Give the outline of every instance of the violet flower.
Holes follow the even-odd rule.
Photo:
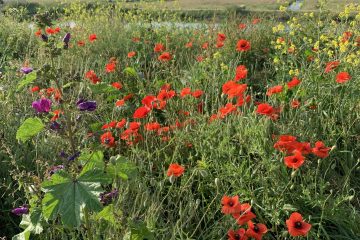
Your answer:
[[[62,165],[56,165],[58,166],[53,166],[50,168],[48,173],[50,176],[54,174],[58,171],[64,169],[64,166]]]
[[[68,33],[64,36],[63,40],[64,44],[64,49],[67,49],[69,47],[69,43],[71,36],[71,35],[72,34]]]
[[[81,111],[93,111],[95,110],[97,106],[96,101],[90,101],[82,100],[82,99],[77,102],[78,109]]]
[[[33,102],[32,105],[32,106],[36,111],[37,113],[48,112],[50,111],[52,102],[51,101],[50,99],[42,98],[38,100]]]
[[[79,157],[80,156],[80,152],[78,151],[76,152],[72,155],[68,157],[68,161],[73,161]]]
[[[32,72],[33,70],[33,68],[29,67],[23,67],[19,70],[21,70],[21,72],[25,73],[23,74],[28,74]]]
[[[11,212],[16,215],[19,216],[24,215],[22,214],[27,214],[29,213],[29,209],[27,205],[23,205],[23,206],[16,208],[12,209]]]

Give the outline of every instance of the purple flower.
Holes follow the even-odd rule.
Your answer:
[[[64,169],[64,166],[62,165],[56,165],[58,166],[53,166],[49,169],[48,173],[50,176],[57,172],[58,171]]]
[[[67,49],[69,47],[69,43],[71,36],[71,35],[72,34],[68,33],[64,36],[63,40],[64,44],[64,49]]]
[[[48,40],[48,36],[44,34],[41,34],[41,39],[45,42],[49,41]]]
[[[27,214],[29,213],[29,209],[27,205],[23,205],[23,206],[16,208],[12,209],[11,212],[16,215],[19,216],[24,215],[22,214]]]
[[[36,113],[48,112],[50,111],[52,102],[51,101],[50,99],[43,98],[38,100],[32,103],[32,107],[38,112]]]
[[[78,109],[81,111],[93,111],[95,110],[97,106],[96,101],[91,101],[79,100],[77,103]]]
[[[71,156],[69,158],[68,156],[68,161],[73,161],[79,157],[80,156],[80,152],[79,151],[77,152]]]
[[[55,122],[51,122],[50,127],[50,129],[54,130],[58,130],[62,127],[61,126],[58,122],[54,121]]]
[[[23,67],[20,69],[22,73],[23,72],[25,74],[27,74],[33,71],[33,68],[29,67]]]
[[[100,194],[100,201],[103,205],[107,205],[108,204],[114,199],[117,197],[119,192],[118,189],[115,189],[110,192],[106,193],[106,192]]]

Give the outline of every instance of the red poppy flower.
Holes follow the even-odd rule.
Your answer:
[[[60,110],[55,110],[51,113],[53,113],[53,118],[52,116],[51,121],[55,121],[59,118],[60,114],[64,113]]]
[[[193,44],[192,42],[189,42],[185,44],[185,48],[192,48]]]
[[[81,40],[77,42],[77,44],[80,48],[81,47],[85,45],[85,41],[84,41]]]
[[[227,95],[228,95],[229,98],[238,97],[242,95],[243,95],[247,88],[247,84],[238,84],[234,81],[229,81],[225,83],[224,83],[222,87],[222,92]]]
[[[174,97],[176,94],[174,90],[169,90],[171,91],[165,90],[161,90],[158,95],[157,98],[157,100],[162,101],[166,101]]]
[[[135,131],[139,129],[141,125],[141,123],[139,122],[130,122],[129,125],[129,129],[133,131]]]
[[[291,89],[296,86],[300,84],[301,82],[297,77],[293,77],[291,81],[287,83],[288,89]]]
[[[39,86],[35,86],[31,88],[31,92],[34,92],[32,93],[37,92],[41,89],[40,88]]]
[[[156,45],[155,43],[154,52],[161,52],[165,50],[165,48],[163,44],[159,43],[157,43]]]
[[[248,228],[246,232],[246,235],[255,239],[256,240],[261,240],[263,236],[268,230],[266,226],[266,225],[260,223],[256,224],[255,225],[252,221],[248,221],[247,224],[248,224]]]
[[[324,143],[322,141],[318,141],[315,143],[315,147],[312,150],[313,154],[317,156],[317,157],[324,158],[328,157],[329,153],[329,151],[331,148],[326,147]]]
[[[128,58],[131,58],[135,56],[136,54],[136,52],[134,51],[132,51],[127,54]]]
[[[121,100],[117,100],[115,104],[116,107],[120,107],[124,106],[125,102],[125,100],[123,99],[119,99]]]
[[[300,154],[307,155],[311,153],[312,153],[312,149],[310,143],[308,142],[298,142],[300,143],[296,144],[296,149],[302,153]]]
[[[159,62],[160,61],[166,62],[164,61],[170,61],[172,58],[171,54],[169,52],[165,52],[161,54],[158,58]]]
[[[198,62],[202,62],[204,60],[203,56],[197,56],[196,59]]]
[[[123,99],[126,101],[132,98],[134,94],[129,93],[131,94],[126,95]]]
[[[101,81],[97,76],[95,72],[92,70],[88,70],[90,71],[86,72],[85,77],[86,78],[90,80],[93,84],[95,84]]]
[[[278,118],[278,114],[280,111],[281,110],[277,109],[274,108],[270,105],[266,103],[262,103],[257,106],[256,114],[257,113],[261,115],[265,115],[269,117],[274,120],[276,120]]]
[[[296,150],[293,151],[294,155],[285,157],[284,160],[286,166],[290,168],[296,169],[303,165],[305,159],[303,155],[302,155],[300,151]]]
[[[172,176],[179,177],[184,173],[185,168],[182,166],[176,163],[173,163],[172,165],[171,163],[168,169],[167,174],[168,177]]]
[[[242,228],[239,229],[235,231],[233,230],[229,230],[227,234],[228,236],[228,240],[247,240],[248,238],[248,236],[246,236],[246,230]]]
[[[126,121],[127,122],[125,118],[122,119],[122,120],[116,123],[116,128],[119,128],[117,129],[122,128],[126,125]]]
[[[242,65],[239,65],[236,69],[236,75],[234,80],[237,81],[243,79],[247,77],[248,70],[247,70],[246,66]]]
[[[196,98],[200,98],[203,94],[204,92],[203,91],[198,89],[199,90],[194,90],[196,91],[192,92],[192,96]]]
[[[291,101],[291,107],[294,108],[298,108],[300,105],[300,101],[299,101],[295,99]]]
[[[221,212],[224,214],[229,214],[238,213],[241,209],[240,203],[239,200],[239,196],[232,196],[234,197],[228,196],[223,196],[221,201],[222,207],[222,208]]]
[[[243,30],[244,29],[248,26],[247,25],[243,23],[240,23],[238,27],[239,27],[239,29]]]
[[[114,147],[115,145],[115,141],[114,137],[113,137],[111,132],[107,132],[102,135],[101,136],[101,143],[107,147]]]
[[[237,107],[238,106],[231,104],[233,103],[227,103],[225,106],[219,109],[219,114],[220,118],[224,118],[229,114],[236,111]]]
[[[188,86],[187,88],[183,88],[180,93],[180,97],[182,98],[186,96],[191,94],[191,90]]]
[[[151,122],[153,123],[148,123],[145,125],[145,129],[148,131],[155,131],[160,129],[161,125],[157,122]]]
[[[54,29],[50,28],[46,28],[45,32],[50,35],[57,33],[56,32]]]
[[[350,80],[351,78],[350,74],[347,72],[341,72],[337,74],[336,78],[336,82],[339,83],[344,83]]]
[[[281,93],[283,91],[283,87],[281,85],[277,85],[277,86],[272,87],[268,89],[266,95],[269,96],[270,96],[277,93]]]
[[[251,205],[247,203],[245,203],[240,205],[240,211],[237,213],[232,214],[233,218],[235,218],[237,222],[237,224],[242,225],[243,225],[247,222],[254,218],[256,218],[256,215],[252,212],[251,211]]]
[[[258,18],[256,18],[252,20],[252,24],[256,25],[257,24],[262,20]]]
[[[89,41],[91,42],[95,42],[93,41],[97,40],[97,35],[95,34],[90,34],[89,37]]]
[[[290,235],[294,237],[299,236],[306,236],[307,234],[310,230],[312,226],[311,225],[311,224],[304,222],[300,213],[296,212],[293,212],[288,220],[286,220],[286,224]]]
[[[146,117],[149,112],[150,112],[150,108],[146,107],[147,106],[144,106],[137,108],[134,113],[133,116],[134,119],[140,119]]]
[[[340,62],[338,61],[331,61],[333,62],[328,62],[325,69],[325,73],[327,73],[338,67],[340,64]]]
[[[122,85],[120,82],[114,82],[110,84],[113,85],[111,86],[119,90],[122,89],[123,86]]]
[[[278,140],[274,145],[274,148],[280,151],[287,151],[285,152],[290,153],[292,152],[296,149],[296,145],[298,142],[296,141],[296,137],[289,135],[281,135]]]
[[[101,129],[103,130],[111,128],[115,128],[116,127],[116,123],[118,122],[115,121],[113,121],[107,124],[104,124]]]
[[[206,42],[202,44],[202,49],[208,49],[209,45],[209,44],[210,43]]]
[[[39,35],[40,37],[42,33],[41,29],[37,29],[39,30],[35,32],[35,35],[39,37]]]
[[[251,46],[249,41],[242,39],[241,39],[237,42],[236,49],[236,50],[241,52],[250,50]]]
[[[215,46],[217,47],[215,48],[222,48],[224,46],[224,42],[222,42],[218,41]]]
[[[114,72],[116,67],[116,64],[113,62],[109,62],[111,63],[106,64],[106,68],[105,69],[107,73]]]

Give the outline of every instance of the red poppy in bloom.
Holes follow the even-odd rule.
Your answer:
[[[252,24],[256,25],[257,24],[261,21],[259,18],[256,18],[252,20]]]
[[[97,40],[97,35],[95,34],[90,34],[89,37],[89,41],[92,42],[96,40]]]
[[[59,117],[61,113],[62,115],[62,111],[60,110],[55,110],[51,113],[53,113],[53,118],[52,116],[51,121],[56,121]]]
[[[183,88],[180,93],[180,97],[182,98],[186,96],[191,94],[191,90],[188,86],[187,88]]]
[[[280,151],[286,151],[287,153],[291,153],[297,148],[295,147],[298,142],[296,141],[296,137],[289,135],[281,135],[278,140],[274,145],[274,148]]]
[[[179,177],[184,173],[185,168],[182,166],[176,163],[173,163],[172,165],[171,163],[168,169],[167,174],[168,177],[172,176]]]
[[[240,211],[236,213],[232,214],[233,218],[235,218],[237,222],[237,224],[242,225],[243,225],[249,221],[254,218],[256,218],[256,215],[252,212],[251,211],[251,205],[247,203],[243,203],[245,204],[240,204]]]
[[[268,230],[266,226],[266,225],[260,223],[256,224],[255,225],[252,221],[248,221],[247,224],[248,224],[248,228],[246,232],[246,235],[255,239],[256,240],[261,240],[263,236]]]
[[[121,100],[117,100],[115,104],[116,107],[120,107],[124,106],[125,102],[125,100],[123,99],[119,99]]]
[[[242,39],[241,39],[237,42],[236,49],[236,50],[241,52],[250,50],[251,46],[249,41]]]
[[[299,236],[306,236],[307,234],[310,230],[312,226],[310,224],[303,221],[301,213],[295,212],[291,214],[289,219],[285,221],[290,235],[294,237]]]
[[[129,129],[135,131],[133,130],[138,130],[140,128],[141,124],[140,122],[130,122],[129,125]]]
[[[246,233],[246,230],[242,228],[239,229],[235,231],[233,230],[232,229],[228,231],[227,236],[228,234],[228,240],[247,240],[248,238],[245,233]]]
[[[299,101],[295,99],[291,101],[291,106],[292,108],[296,108],[300,107],[300,101]]]
[[[95,84],[101,81],[97,76],[95,72],[92,70],[88,70],[90,71],[86,72],[85,77],[86,78],[90,80],[93,84]]]
[[[196,98],[200,98],[203,94],[204,92],[201,90],[194,90],[196,91],[192,92],[192,96]]]
[[[54,29],[50,28],[46,28],[45,32],[50,35],[57,33],[56,32]]]
[[[202,48],[203,49],[208,49],[209,45],[209,44],[210,43],[207,42],[203,43]]]
[[[134,51],[132,51],[127,54],[128,58],[131,58],[135,56],[136,54],[136,52]]]
[[[147,115],[150,111],[150,109],[148,107],[144,106],[137,108],[134,113],[133,116],[134,119],[140,119],[146,117]]]
[[[157,43],[156,45],[155,43],[154,52],[161,52],[165,50],[165,48],[163,44],[159,43]]]
[[[219,40],[216,44],[216,48],[222,48],[224,46],[224,42],[221,42]]]
[[[247,25],[243,23],[240,23],[238,27],[239,27],[239,29],[243,30],[244,29],[248,26]]]
[[[101,143],[107,147],[114,147],[115,145],[115,141],[114,137],[113,137],[111,132],[107,132],[102,135],[101,136]]]
[[[238,213],[241,209],[240,207],[239,196],[232,196],[234,197],[228,196],[223,196],[221,201],[222,207],[222,208],[221,212],[224,214],[229,214]]]
[[[338,61],[331,61],[333,62],[328,62],[325,69],[325,73],[327,73],[338,67],[340,64],[340,62]]]
[[[132,98],[133,96],[133,94],[129,94],[127,95],[123,98],[125,101],[126,101]]]
[[[159,61],[170,61],[172,58],[171,54],[169,52],[165,52],[161,54],[158,58]]]
[[[116,121],[111,121],[110,123],[106,124],[103,125],[101,129],[104,130],[104,129],[115,128],[117,123]]]
[[[79,41],[78,40],[77,45],[81,47],[85,45],[85,41],[81,41],[83,40]]]
[[[198,62],[202,62],[204,60],[203,56],[197,56],[196,59]]]
[[[300,151],[296,150],[293,151],[294,155],[285,157],[284,160],[286,166],[290,168],[296,169],[303,165],[305,159],[303,155],[302,155]]]
[[[35,35],[39,37],[40,35],[41,37],[42,32],[40,28],[39,30],[35,32]]]
[[[217,40],[218,42],[222,42],[226,40],[226,35],[222,33],[218,33]]]
[[[227,103],[225,106],[219,109],[219,114],[220,118],[224,118],[229,114],[236,111],[237,107],[238,106],[231,104],[233,103]]]
[[[350,80],[351,78],[350,74],[347,72],[341,72],[337,74],[336,78],[336,82],[339,83],[344,83]]]
[[[296,86],[300,84],[301,82],[297,77],[293,77],[291,81],[287,83],[288,89],[291,89]]]
[[[159,130],[161,126],[158,122],[151,122],[153,123],[148,123],[145,125],[145,129],[148,131],[152,131]]]
[[[239,65],[236,69],[236,75],[234,80],[237,81],[243,79],[247,77],[248,70],[247,70],[246,66],[242,65]]]
[[[192,42],[189,42],[185,44],[185,48],[192,48],[193,44]]]
[[[256,114],[257,113],[261,115],[265,115],[268,116],[273,119],[276,119],[277,117],[277,113],[276,109],[275,109],[270,105],[266,103],[262,103],[257,106]]]
[[[272,87],[268,89],[266,95],[269,96],[270,96],[277,93],[281,93],[283,91],[283,87],[281,85],[277,85],[277,86]]]
[[[106,68],[105,69],[107,73],[114,72],[116,67],[116,66],[115,62],[111,62],[107,64],[106,63]]]
[[[125,118],[122,119],[122,120],[116,123],[116,128],[119,128],[117,129],[122,128],[126,125],[126,121],[127,122]]]
[[[312,149],[312,153],[318,157],[323,158],[324,158],[328,157],[329,153],[329,151],[331,148],[326,147],[324,143],[322,141],[318,141],[315,143],[315,147]]]
[[[243,95],[247,88],[247,84],[238,84],[234,81],[229,81],[225,83],[224,83],[222,87],[222,92],[227,95],[228,95],[229,98],[238,97],[242,95]]]
[[[32,93],[37,92],[40,90],[39,86],[35,86],[31,88],[31,92],[34,92]]]
[[[123,86],[122,85],[120,82],[114,82],[110,84],[113,85],[111,86],[119,90],[122,89]]]
[[[169,90],[171,91],[165,90],[161,90],[158,95],[157,98],[157,100],[162,101],[166,101],[174,97],[176,94],[174,90]]]

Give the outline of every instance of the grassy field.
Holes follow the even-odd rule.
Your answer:
[[[35,16],[23,8],[5,8],[0,16],[0,238],[19,240],[97,239],[150,240],[249,240],[253,239],[274,240],[316,239],[321,240],[358,240],[360,235],[360,7],[349,6],[337,13],[312,14],[284,12],[288,19],[281,21],[257,11],[240,17],[229,11],[223,11],[223,18],[196,19],[160,8],[129,9],[120,4],[91,4],[72,2],[62,8],[40,9]],[[185,19],[189,24],[180,24]]]

